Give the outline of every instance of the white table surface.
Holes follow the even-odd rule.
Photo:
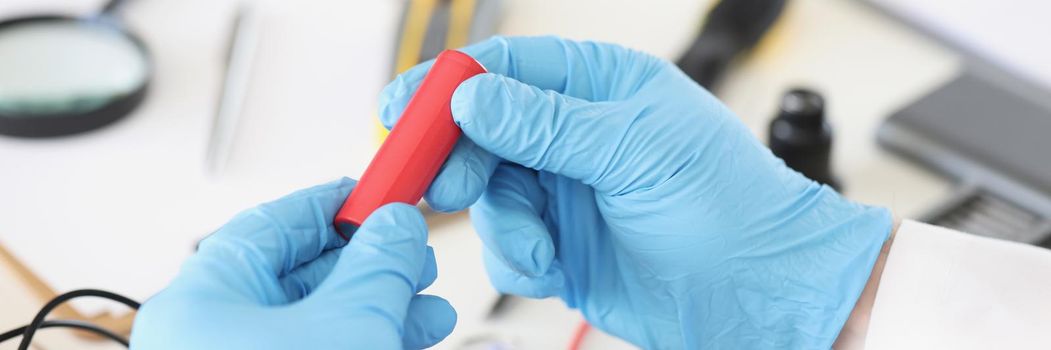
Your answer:
[[[855,1],[833,0],[794,0],[779,24],[756,52],[731,73],[719,94],[762,139],[781,94],[792,86],[806,86],[820,90],[827,99],[828,113],[836,134],[834,168],[845,184],[846,195],[857,200],[891,208],[897,216],[908,217],[920,214],[951,190],[950,183],[879,149],[875,143],[875,127],[888,114],[950,77],[958,67],[958,60],[943,49]],[[465,219],[434,228],[431,239],[438,259],[440,278],[427,292],[447,297],[460,313],[460,321],[452,336],[437,348],[456,349],[468,338],[495,335],[511,340],[522,349],[564,348],[581,317],[557,300],[514,300],[504,317],[492,322],[481,319],[494,294],[482,269],[478,242]],[[687,46],[697,27],[697,18],[707,5],[700,1],[509,0],[502,33],[517,35],[556,34],[572,38],[612,41],[671,59]],[[0,329],[8,329],[28,321],[41,303],[16,283],[1,283],[0,296]],[[158,26],[189,25],[194,19],[165,19],[167,12],[190,13],[187,6],[201,6],[201,1],[154,0],[138,3],[128,10]],[[61,331],[49,331],[39,337],[38,348],[111,349],[112,345],[87,343]],[[613,338],[593,331],[585,341],[585,349],[632,348]],[[158,58],[179,64],[194,64],[175,60],[188,58],[175,43],[160,51],[171,56]],[[278,56],[289,63],[310,59],[322,65],[339,63],[301,55]],[[0,265],[0,281],[15,281],[9,269]],[[327,6],[319,0],[310,0],[314,12],[321,14]],[[202,88],[213,89],[218,79],[211,77],[201,82]],[[346,103],[368,104],[373,111],[374,101],[353,100]],[[0,347],[14,349],[13,342]],[[214,10],[202,6],[203,13]],[[319,94],[334,94],[330,91],[315,92]]]

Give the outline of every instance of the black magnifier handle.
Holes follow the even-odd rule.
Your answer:
[[[705,88],[712,90],[728,67],[735,58],[754,47],[775,22],[782,12],[788,0],[721,0],[707,15],[703,27],[692,45],[676,63],[685,73]]]

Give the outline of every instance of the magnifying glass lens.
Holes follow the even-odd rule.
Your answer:
[[[149,74],[148,59],[140,47],[116,28],[86,21],[32,21],[11,24],[0,30],[0,114],[25,118],[42,118],[90,112],[133,93],[144,86]]]

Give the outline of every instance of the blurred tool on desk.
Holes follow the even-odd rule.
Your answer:
[[[207,170],[214,175],[219,175],[229,160],[229,156],[250,84],[252,69],[259,43],[262,21],[258,4],[247,2],[239,6],[232,25],[229,40],[221,94],[214,118],[207,147],[206,162]]]

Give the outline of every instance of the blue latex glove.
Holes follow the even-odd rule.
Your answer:
[[[853,307],[893,226],[888,210],[856,204],[791,170],[756,139],[731,111],[669,62],[614,45],[547,38],[495,38],[463,49],[492,72],[469,79],[457,88],[450,108],[464,135],[426,195],[436,210],[460,210],[472,204],[471,217],[485,245],[486,267],[495,286],[502,291],[532,297],[560,296],[571,307],[579,308],[596,327],[646,348],[830,348]],[[427,63],[409,70],[386,88],[380,100],[384,124],[393,125],[429,67]]]
[[[131,340],[132,349],[414,349],[432,346],[450,333],[456,321],[456,314],[448,302],[438,297],[416,294],[433,282],[437,273],[433,251],[426,244],[426,224],[416,207],[402,204],[385,205],[370,216],[348,244],[337,235],[332,225],[334,215],[355,184],[354,180],[344,179],[301,191],[242,213],[199,244],[198,251],[184,265],[178,277],[164,290],[144,303],[135,320]]]

